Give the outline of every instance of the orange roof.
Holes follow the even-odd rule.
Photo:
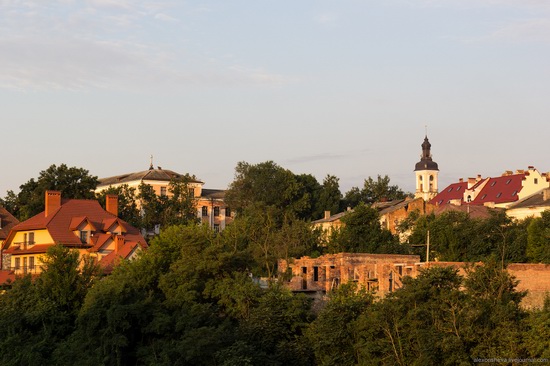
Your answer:
[[[140,248],[144,247],[137,242],[126,242],[118,252],[114,251],[104,257],[99,261],[99,265],[103,268],[105,273],[110,273],[115,265],[121,261],[119,260],[129,259],[133,253]]]
[[[139,242],[146,245],[146,242],[139,230],[112,214],[103,209],[98,202],[94,200],[72,199],[62,201],[61,206],[46,217],[44,211],[27,220],[13,227],[4,245],[4,249],[10,250],[9,246],[16,232],[21,231],[47,229],[52,238],[54,243],[69,246],[93,246],[95,243],[94,237],[91,244],[83,244],[79,236],[73,234],[73,229],[76,222],[86,219],[97,230],[104,228],[104,222],[109,221],[114,222],[118,220],[119,224],[125,229],[124,236],[125,240],[131,242]],[[101,232],[96,232],[94,236],[102,234]]]
[[[11,247],[3,251],[3,253],[16,255],[21,254],[27,254],[46,253],[48,249],[49,248],[54,245],[53,243],[51,244],[47,244],[33,245],[28,248],[23,250],[16,246]]]

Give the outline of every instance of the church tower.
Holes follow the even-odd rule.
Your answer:
[[[438,193],[438,164],[432,160],[431,151],[431,145],[426,134],[424,141],[421,146],[422,148],[422,152],[420,160],[415,166],[416,186],[415,198],[422,198],[426,201],[428,201],[435,197]]]

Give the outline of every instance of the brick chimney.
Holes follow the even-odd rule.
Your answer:
[[[109,194],[107,195],[106,196],[106,211],[114,215],[114,216],[118,216],[118,195]]]
[[[47,217],[59,208],[61,207],[61,192],[59,191],[46,191],[45,194],[45,217]]]
[[[118,253],[122,248],[124,244],[125,240],[123,236],[121,235],[117,235],[115,238],[115,253]]]

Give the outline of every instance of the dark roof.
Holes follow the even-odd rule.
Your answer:
[[[422,150],[421,160],[415,165],[415,171],[426,170],[434,170],[438,171],[438,164],[432,160],[431,151],[431,145],[426,135],[425,138],[421,146]]]
[[[331,222],[335,221],[341,218],[347,214],[354,211],[351,209],[349,210],[332,215],[328,218],[323,218],[318,220],[312,221],[312,224],[316,224],[320,223]]]
[[[517,202],[508,207],[508,209],[538,207],[550,207],[550,199],[544,200],[544,191],[549,189],[547,188],[526,197],[520,201]]]
[[[384,213],[391,212],[394,207],[399,205],[403,203],[407,199],[400,199],[396,200],[386,201],[382,201],[374,202],[371,206],[371,207],[377,209],[380,213]]]
[[[11,213],[7,211],[4,207],[0,206],[0,240],[5,240],[7,237],[11,229],[18,224],[19,224],[19,222]]]
[[[201,191],[201,198],[216,199],[224,199],[226,191],[225,190],[215,189],[204,189],[204,187]]]
[[[158,181],[171,181],[172,179],[176,179],[184,177],[184,175],[175,172],[171,170],[157,169],[151,169],[143,171],[137,172],[99,179],[98,187],[114,185],[115,184],[122,184],[135,181],[153,180]],[[200,181],[193,179],[189,182],[196,183],[204,183]]]
[[[480,218],[485,219],[491,217],[491,212],[497,211],[502,209],[491,208],[481,205],[470,205],[466,204],[460,205],[444,204],[436,208],[434,212],[435,215],[439,215],[446,212],[463,212],[468,214],[472,218]]]

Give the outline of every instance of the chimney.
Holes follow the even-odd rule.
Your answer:
[[[109,194],[107,195],[106,196],[106,211],[114,215],[114,216],[118,216],[118,195]]]
[[[459,182],[462,183],[464,181],[463,178],[459,178]]]
[[[324,211],[324,219],[329,219],[331,215],[331,213],[328,209],[328,211]]]
[[[46,191],[45,194],[45,217],[47,217],[55,211],[61,207],[61,192],[59,191]]]
[[[474,178],[469,177],[467,182],[468,184],[468,189],[472,188],[471,187],[475,185],[476,181],[476,179]]]
[[[478,174],[476,180],[476,181],[480,181],[481,179],[481,174]]]
[[[123,236],[121,235],[117,235],[114,240],[115,242],[115,253],[118,253],[122,248],[124,244],[125,240]]]

